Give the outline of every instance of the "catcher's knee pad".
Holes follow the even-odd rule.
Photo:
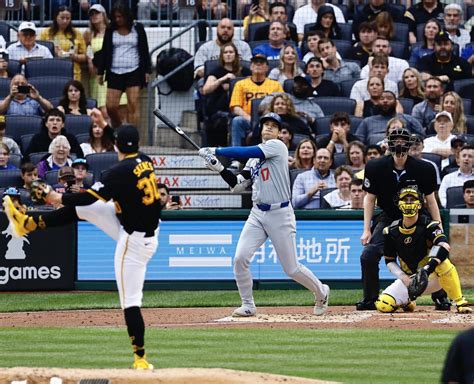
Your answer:
[[[435,271],[438,276],[438,280],[440,285],[446,292],[450,300],[459,301],[462,297],[462,293],[460,281],[457,271],[456,267],[451,263],[449,259],[446,259],[435,268]]]
[[[376,302],[375,301],[375,305],[378,311],[385,313],[390,313],[395,312],[398,308],[398,306],[394,297],[385,293],[382,293],[378,298]]]

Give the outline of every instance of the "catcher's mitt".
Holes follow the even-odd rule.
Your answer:
[[[428,282],[429,277],[428,273],[425,269],[421,268],[414,276],[411,281],[408,287],[408,293],[410,300],[414,300],[422,294],[426,289]]]
[[[47,195],[52,191],[52,187],[43,180],[41,179],[36,179],[38,180],[34,180],[31,184],[31,197],[32,201],[36,204],[44,204],[47,202],[46,199]]]

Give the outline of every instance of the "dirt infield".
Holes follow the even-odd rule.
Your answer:
[[[257,316],[249,318],[233,318],[229,316],[234,308],[172,308],[142,309],[147,327],[178,328],[196,327],[201,328],[213,327],[218,328],[291,328],[326,329],[344,328],[451,329],[463,330],[474,326],[474,315],[461,315],[454,312],[435,311],[433,307],[419,307],[412,313],[399,312],[392,314],[384,314],[373,311],[355,311],[354,307],[332,306],[324,316],[318,317],[312,315],[312,307],[259,307]],[[115,384],[135,383],[164,384],[266,384],[270,383],[303,384],[330,383],[325,381],[312,380],[254,372],[247,372],[219,369],[162,369],[151,372],[139,372],[128,369],[88,370],[72,369],[18,368],[0,369],[0,384],[9,383],[13,380],[27,380],[28,384],[50,383],[51,377],[56,376],[62,379],[58,384],[67,384],[78,383],[78,379],[95,378],[108,378]],[[72,311],[0,313],[0,327],[124,327],[122,310],[80,310]]]
[[[340,306],[330,307],[325,316],[317,317],[312,314],[312,307],[258,307],[258,316],[250,318],[233,318],[229,316],[234,308],[169,308],[143,309],[144,318],[147,327],[216,327],[227,328],[231,327],[260,328],[387,328],[412,329],[466,329],[474,326],[474,314],[462,315],[453,312],[435,311],[433,307],[425,306],[417,307],[414,313],[397,312],[393,314],[384,314],[373,311],[355,311],[354,307]],[[123,312],[119,310],[81,310],[77,311],[0,313],[0,327],[29,327],[33,326],[56,327],[116,327],[124,326],[123,319]]]

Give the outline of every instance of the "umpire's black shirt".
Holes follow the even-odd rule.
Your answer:
[[[424,161],[418,160],[408,156],[404,170],[399,171],[394,168],[394,160],[392,156],[386,156],[379,159],[368,162],[365,168],[363,189],[377,197],[377,205],[393,220],[403,217],[395,202],[400,183],[410,180],[415,180],[419,189],[423,194],[428,195],[434,192],[437,189],[435,168],[430,164]]]

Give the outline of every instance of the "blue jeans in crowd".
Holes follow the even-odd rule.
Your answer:
[[[232,119],[231,125],[231,146],[242,146],[243,142],[246,137],[251,131],[251,126],[250,122],[241,116],[237,116]]]

